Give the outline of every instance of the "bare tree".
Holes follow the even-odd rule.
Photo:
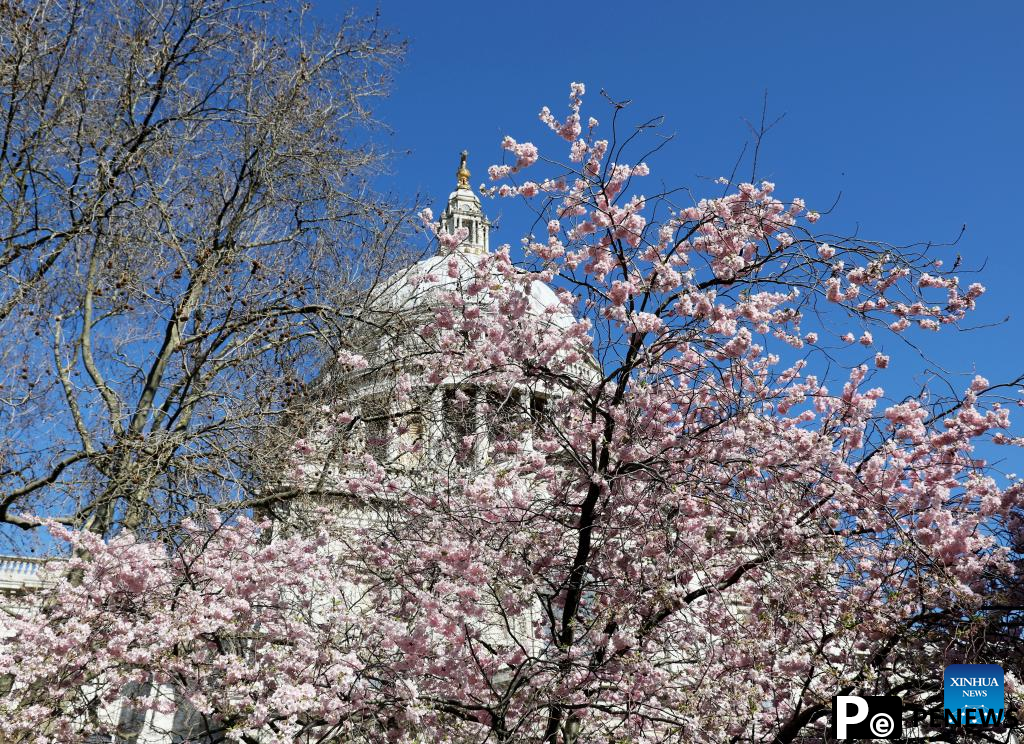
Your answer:
[[[384,158],[369,135],[375,124],[370,104],[388,92],[390,67],[402,57],[403,44],[378,27],[377,19],[347,16],[332,33],[315,28],[301,7],[220,0],[110,0],[100,2],[0,1],[0,336],[0,523],[31,529],[42,515],[101,533],[155,528],[211,503],[245,506],[277,464],[274,452],[257,445],[272,432],[301,386],[322,363],[366,289],[398,254],[405,213],[371,191],[367,182]],[[23,533],[7,529],[8,541]]]

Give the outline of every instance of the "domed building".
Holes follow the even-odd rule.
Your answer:
[[[440,291],[449,291],[474,279],[480,260],[490,254],[490,233],[492,225],[484,213],[480,200],[469,184],[470,172],[467,167],[467,152],[463,151],[457,175],[456,189],[450,193],[438,225],[439,231],[453,236],[461,229],[466,231],[466,237],[456,245],[447,249],[441,246],[436,255],[417,263],[393,276],[386,284],[378,302],[383,310],[407,312],[416,307],[429,306],[436,303]],[[565,328],[572,324],[573,318],[560,309],[558,297],[548,284],[534,280],[530,286],[530,312],[538,316],[548,316],[554,325]],[[457,269],[456,277],[449,269],[453,262]]]
[[[478,383],[474,370],[462,370],[433,380],[427,367],[431,350],[420,331],[440,313],[451,309],[452,295],[487,314],[499,311],[492,301],[499,288],[507,287],[508,278],[499,271],[489,244],[492,227],[470,182],[465,151],[455,178],[456,184],[435,228],[440,236],[437,253],[390,276],[373,292],[352,344],[353,354],[343,353],[337,366],[325,375],[323,389],[330,391],[329,408],[343,408],[352,421],[319,426],[297,443],[296,474],[310,488],[330,495],[336,482],[362,465],[362,456],[369,453],[383,467],[408,471],[424,464],[424,459],[484,462],[492,456],[491,441],[512,429],[521,443],[530,439],[531,425],[541,418],[549,401],[563,393],[553,380],[535,379],[529,383]],[[528,316],[559,332],[569,329],[575,321],[550,285],[536,279],[523,283]],[[394,385],[403,372],[413,376],[415,405],[395,407]],[[599,377],[597,365],[582,351],[579,360],[570,366],[571,376],[583,381]],[[461,442],[471,435],[475,441],[468,451],[460,449]]]

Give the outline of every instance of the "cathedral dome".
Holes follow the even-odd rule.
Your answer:
[[[447,292],[466,287],[478,278],[479,264],[492,256],[489,250],[489,234],[491,226],[484,213],[479,199],[469,184],[470,173],[466,165],[467,153],[463,152],[457,176],[457,188],[450,195],[438,227],[446,233],[453,234],[460,228],[466,231],[466,238],[454,248],[441,248],[437,254],[396,273],[386,282],[378,304],[381,309],[408,311],[439,306]],[[558,328],[567,329],[575,320],[562,307],[554,290],[543,282],[535,280],[530,283],[529,296],[530,313],[538,317],[545,317]],[[491,287],[505,279],[495,268],[491,273]],[[485,302],[487,293],[482,292],[480,301]]]
[[[419,308],[435,307],[444,301],[444,296],[447,292],[466,287],[477,279],[479,266],[488,254],[465,253],[457,249],[449,253],[439,254],[417,263],[399,272],[389,280],[382,297],[389,310],[412,311]],[[564,329],[570,327],[574,321],[573,317],[564,310],[554,290],[543,282],[535,280],[530,283],[529,296],[529,312],[538,317],[546,317],[556,326]],[[494,285],[505,279],[494,269],[491,273]],[[481,294],[482,302],[486,302],[486,292]]]

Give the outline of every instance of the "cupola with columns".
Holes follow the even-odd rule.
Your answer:
[[[470,172],[467,166],[468,152],[464,150],[461,154],[460,166],[456,173],[457,179],[456,189],[449,196],[447,205],[440,219],[440,227],[448,232],[453,233],[460,227],[466,228],[468,236],[456,249],[462,253],[481,255],[489,252],[489,230],[491,226],[484,214],[480,201],[470,185]]]

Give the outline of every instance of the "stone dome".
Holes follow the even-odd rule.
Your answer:
[[[442,253],[421,261],[393,275],[384,288],[378,306],[391,310],[412,311],[417,309],[434,307],[443,302],[443,294],[457,288],[466,286],[476,279],[479,264],[488,254],[465,253],[457,249],[449,253]],[[538,317],[545,317],[557,327],[565,329],[572,325],[575,319],[562,308],[554,290],[544,282],[535,280],[530,283],[529,297],[530,313]],[[494,283],[505,280],[500,273],[493,271]]]
[[[458,246],[441,250],[435,255],[396,273],[385,284],[375,304],[379,309],[387,311],[411,311],[421,308],[435,307],[443,302],[443,295],[451,290],[466,286],[476,279],[480,262],[492,256],[489,249],[489,235],[491,224],[484,213],[479,199],[469,184],[470,174],[466,164],[467,153],[463,152],[457,176],[457,187],[451,194],[438,225],[440,230],[453,234],[459,229],[465,229],[466,237]],[[529,292],[530,312],[538,317],[545,317],[558,328],[567,329],[575,320],[561,307],[555,291],[544,282],[533,280]],[[505,281],[503,277],[496,269],[492,274],[494,283]],[[481,296],[485,302],[485,291]]]

